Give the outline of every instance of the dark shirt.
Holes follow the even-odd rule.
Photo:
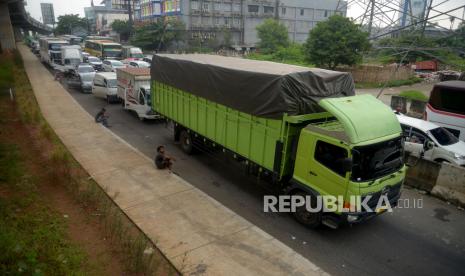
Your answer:
[[[157,154],[157,156],[155,158],[155,164],[158,169],[162,169],[166,168],[166,163],[165,156],[161,154]]]
[[[103,119],[105,111],[104,113],[104,111],[100,111],[100,113],[99,111],[95,117],[95,121],[98,122],[99,122]]]

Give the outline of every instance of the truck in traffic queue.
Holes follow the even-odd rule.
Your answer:
[[[66,45],[61,47],[61,63],[67,71],[75,70],[79,64],[83,62],[82,50],[80,46],[78,45]]]
[[[122,60],[127,59],[142,60],[144,57],[142,50],[138,47],[133,46],[129,45],[126,45],[122,47]]]
[[[367,202],[367,206],[375,208],[381,197],[387,198],[391,207],[397,205],[406,171],[403,159],[403,139],[400,125],[391,109],[370,95],[354,96],[354,84],[351,75],[347,73],[260,61],[199,54],[185,55],[154,55],[152,63],[152,102],[153,110],[174,123],[174,139],[179,141],[183,150],[190,155],[197,147],[207,147],[229,153],[244,164],[248,170],[270,180],[272,184],[287,195],[297,195],[312,199],[324,196],[338,197],[338,203],[350,211],[311,212],[304,206],[296,208],[293,215],[297,221],[311,228],[323,224],[334,229],[343,224],[361,222],[385,212],[386,208],[378,208],[373,211],[363,208],[352,208],[353,202],[350,198],[356,197]]]
[[[136,113],[140,120],[149,119],[156,119],[160,117],[152,111],[151,103],[150,82],[150,68],[123,68],[116,70],[118,86],[117,91],[118,97],[120,100],[124,109],[132,111]]]

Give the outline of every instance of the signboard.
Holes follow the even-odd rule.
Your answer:
[[[165,0],[162,7],[163,9],[163,13],[166,14],[175,14],[180,12],[181,10],[181,5],[180,0]]]
[[[54,25],[55,23],[55,19],[53,5],[52,3],[39,3],[41,4],[41,8],[43,23],[45,24]]]

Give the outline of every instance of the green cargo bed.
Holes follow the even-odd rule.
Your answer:
[[[226,148],[270,171],[276,172],[280,177],[293,173],[290,163],[292,142],[296,139],[302,126],[289,123],[285,119],[279,120],[256,117],[207,100],[153,80],[152,85],[152,106],[157,112],[200,135],[209,139],[215,143]]]

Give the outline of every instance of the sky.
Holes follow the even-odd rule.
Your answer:
[[[82,18],[84,15],[84,7],[89,7],[92,0],[27,0],[27,4],[26,8],[32,16],[40,21],[42,21],[40,6],[40,2],[48,3],[52,3],[54,7],[55,13],[56,18],[61,15],[68,14],[79,14]],[[447,0],[446,3],[440,6],[440,10],[443,11],[451,8],[460,6],[465,4],[465,0]],[[360,6],[352,5],[348,12],[348,16],[355,18],[359,16],[364,11]],[[449,28],[450,24],[448,18],[444,17],[439,22],[441,25]],[[463,9],[456,12],[452,15],[462,18],[463,14]],[[443,2],[445,0],[433,0],[433,5]],[[99,5],[102,0],[94,0],[94,5]],[[456,19],[455,27],[460,23]]]

